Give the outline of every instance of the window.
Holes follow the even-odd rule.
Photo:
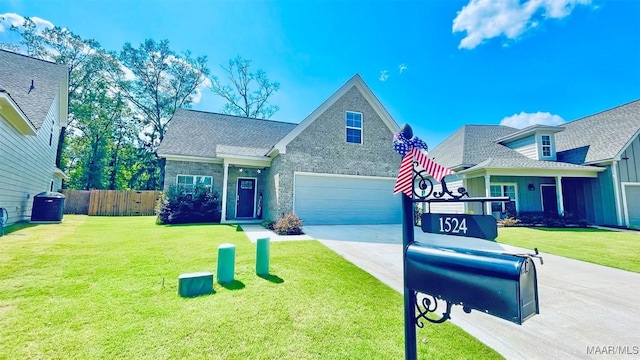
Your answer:
[[[549,135],[543,135],[541,136],[542,144],[542,156],[545,157],[550,157],[551,155],[551,140]]]
[[[492,197],[494,196],[498,197],[507,196],[510,198],[512,202],[516,203],[516,188],[515,184],[491,184],[490,187],[490,193]],[[508,204],[505,202],[491,202],[491,212],[506,212]]]
[[[189,193],[193,192],[194,188],[197,186],[203,186],[211,191],[212,185],[212,176],[184,175],[177,175],[177,186],[185,192]]]
[[[351,143],[362,144],[362,114],[356,112],[346,111],[346,142]]]

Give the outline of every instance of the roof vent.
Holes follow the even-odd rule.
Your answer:
[[[35,89],[34,80],[32,79],[30,88],[29,89],[28,94],[32,92],[31,91]]]

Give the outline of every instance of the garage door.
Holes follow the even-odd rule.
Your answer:
[[[395,179],[360,177],[321,176],[305,174],[295,174],[294,210],[302,220],[304,224],[313,225],[336,224],[380,224],[401,223],[401,195],[392,195]]]
[[[640,228],[640,184],[638,185],[625,185],[626,208],[627,216],[628,214],[629,227],[636,228]]]

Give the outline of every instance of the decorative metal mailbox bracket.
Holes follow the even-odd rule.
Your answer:
[[[428,214],[423,214],[422,229],[426,232],[437,232],[434,227],[441,233],[448,235],[466,236],[490,240],[496,239],[497,233],[496,219],[489,215],[485,215],[486,202],[510,202],[510,197],[470,197],[465,188],[459,187],[455,192],[448,189],[446,181],[442,178],[440,191],[435,191],[433,183],[425,170],[417,171],[415,161],[413,167],[413,197],[403,196],[403,250],[405,348],[405,359],[417,359],[416,338],[416,327],[422,328],[426,322],[435,323],[442,323],[450,319],[452,306],[461,304],[465,312],[469,313],[473,309],[480,309],[492,315],[518,323],[523,321],[538,312],[537,281],[534,267],[530,257],[538,257],[536,248],[536,254],[513,255],[479,250],[451,248],[441,249],[429,245],[415,242],[414,203],[424,203],[428,204]],[[487,273],[493,272],[493,264],[507,263],[517,256],[521,256],[520,263],[523,269],[533,269],[529,275],[527,289],[534,288],[533,293],[528,293],[523,297],[517,292],[515,296],[521,305],[524,299],[526,306],[520,305],[518,316],[513,316],[513,306],[505,306],[506,310],[500,308],[487,310],[483,304],[474,303],[475,300],[467,300],[469,291],[465,292],[448,289],[457,288],[454,284],[432,285],[446,283],[448,270],[440,272],[430,256],[439,256],[438,250],[443,254],[442,260],[450,261],[445,256],[452,252],[453,260],[461,262],[451,265],[452,272],[459,265],[463,266],[477,262],[489,269]],[[482,215],[454,214],[431,214],[431,203],[442,203],[473,202],[482,204]],[[492,301],[493,289],[483,284],[476,287],[481,291],[476,295],[479,303],[483,301]],[[469,277],[462,271],[457,279],[463,279],[460,284],[472,282],[472,278],[484,276],[471,271]],[[441,292],[450,291],[445,297],[441,293],[427,294],[418,290],[435,286]],[[421,286],[426,273],[438,278],[423,282],[429,286]],[[439,302],[446,304],[442,314],[438,314]],[[462,222],[464,226],[464,235],[459,232]],[[444,216],[452,222],[442,221]],[[482,290],[489,290],[483,295]],[[456,233],[456,223],[459,231]],[[486,275],[489,279],[493,275]],[[419,189],[423,194],[418,194]]]

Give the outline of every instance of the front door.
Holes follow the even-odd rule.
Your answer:
[[[541,188],[544,214],[552,216],[558,215],[558,207],[556,189],[556,185],[542,185]]]
[[[254,217],[255,193],[256,179],[243,178],[239,178],[237,185],[237,212],[236,217],[241,218],[250,218]]]

